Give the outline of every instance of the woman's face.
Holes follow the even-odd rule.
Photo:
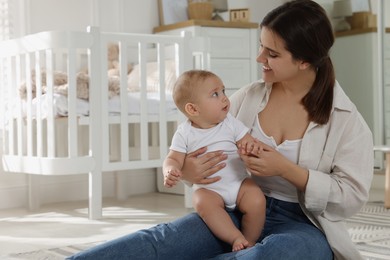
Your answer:
[[[272,31],[266,27],[261,28],[260,41],[260,45],[259,52],[257,58],[257,62],[264,64],[262,68],[263,80],[266,82],[277,82],[293,80],[298,74],[301,62],[294,60],[290,52],[285,49],[284,40]]]

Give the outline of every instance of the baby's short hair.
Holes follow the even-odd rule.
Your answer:
[[[179,76],[174,85],[173,90],[173,98],[176,105],[183,113],[185,113],[184,108],[187,103],[196,101],[198,88],[199,84],[203,83],[207,78],[214,77],[218,77],[217,75],[209,71],[205,70],[201,70],[193,69],[195,70],[190,70],[183,73]]]

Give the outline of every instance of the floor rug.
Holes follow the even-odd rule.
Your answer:
[[[390,259],[390,209],[385,209],[382,202],[370,202],[364,206],[360,212],[346,222],[353,241],[363,256],[368,260],[375,260]]]
[[[383,202],[370,202],[362,208],[362,210],[352,218],[348,219],[347,226],[353,241],[365,259],[370,260],[381,260],[390,259],[390,210],[383,207]],[[98,242],[78,245],[73,245],[61,248],[55,248],[24,253],[10,255],[8,259],[11,260],[15,259],[24,260],[62,260],[66,257],[83,250],[103,242],[104,241],[96,241]]]
[[[44,250],[35,251],[17,254],[13,254],[9,256],[10,257],[6,260],[63,260],[68,256],[70,256],[78,252],[94,246],[103,242],[104,241],[100,241],[98,242],[81,244],[79,245],[73,245],[61,248],[55,248]]]

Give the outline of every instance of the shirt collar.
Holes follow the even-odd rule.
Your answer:
[[[345,93],[337,81],[335,81],[334,92],[334,96],[332,108],[332,114],[335,109],[337,109],[347,111],[352,111],[354,106],[354,105],[349,98]]]

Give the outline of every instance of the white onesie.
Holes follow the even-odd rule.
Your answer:
[[[247,173],[243,162],[238,155],[237,150],[236,142],[242,138],[249,130],[243,123],[229,114],[228,114],[225,120],[214,127],[207,129],[201,129],[192,127],[191,122],[187,120],[178,126],[178,128],[173,137],[170,149],[182,153],[190,153],[202,147],[207,146],[207,152],[221,150],[228,155],[228,159],[226,161],[226,166],[211,177],[221,176],[221,180],[211,184],[203,185],[194,185],[193,189],[205,188],[217,192],[224,200],[226,208],[235,209],[237,197],[242,181],[249,176]]]

